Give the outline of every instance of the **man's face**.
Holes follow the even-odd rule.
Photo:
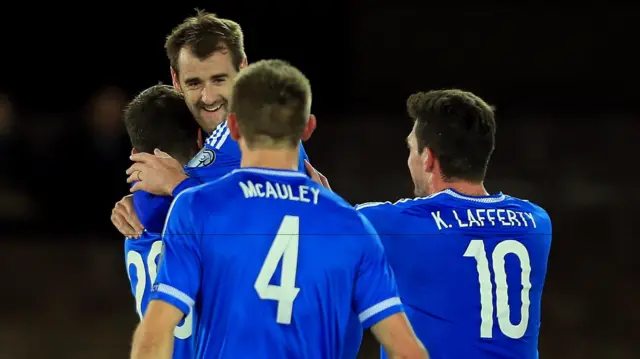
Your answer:
[[[408,165],[415,189],[414,190],[416,196],[426,196],[430,194],[429,191],[431,176],[431,174],[426,172],[426,163],[428,152],[425,148],[421,154],[418,150],[418,146],[415,131],[415,124],[410,134],[407,138],[407,143],[409,150]]]
[[[174,85],[184,95],[186,103],[194,117],[202,128],[211,134],[218,125],[225,120],[228,107],[228,101],[233,83],[237,73],[233,65],[230,51],[216,51],[205,59],[201,60],[196,57],[189,48],[182,48],[178,60],[178,75],[172,72]]]

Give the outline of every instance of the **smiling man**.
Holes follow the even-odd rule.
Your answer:
[[[138,265],[126,264],[132,288],[135,288],[136,306],[143,316],[146,311],[150,290],[157,273],[161,245],[160,234],[170,205],[174,197],[184,189],[217,179],[240,167],[240,149],[238,144],[231,136],[226,120],[231,89],[240,70],[248,65],[244,49],[242,29],[236,22],[199,10],[196,15],[186,19],[172,30],[165,43],[173,85],[182,95],[189,110],[207,136],[204,146],[185,166],[167,154],[154,155],[149,153],[137,153],[131,157],[136,163],[128,170],[129,182],[135,182],[131,190],[137,193],[133,196],[127,196],[117,203],[112,213],[112,222],[126,238],[138,238],[127,241],[126,258],[138,258]],[[178,340],[174,349],[174,358],[193,358],[192,316],[186,316],[175,335]],[[297,170],[304,171],[304,160],[308,157],[300,144]],[[144,282],[138,278],[150,278]],[[219,198],[222,203],[227,198]],[[138,240],[142,233],[143,240]],[[160,148],[168,152],[168,148]]]
[[[187,19],[175,28],[167,38],[165,45],[166,52],[170,61],[173,86],[184,95],[186,103],[196,120],[209,135],[226,119],[228,100],[233,81],[241,69],[247,66],[247,59],[244,49],[243,33],[239,24],[231,20],[219,18],[213,14],[199,11],[196,16]]]

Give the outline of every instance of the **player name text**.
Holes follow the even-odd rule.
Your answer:
[[[250,198],[257,197],[296,201],[317,204],[320,190],[306,185],[293,186],[288,184],[266,181],[263,183],[254,183],[251,181],[244,181],[238,183],[244,194],[245,198]]]
[[[496,226],[504,226],[527,227],[531,226],[536,229],[536,224],[533,215],[529,212],[500,209],[491,209],[475,208],[477,209],[457,210],[451,210],[453,216],[447,221],[443,220],[441,211],[433,211],[431,214],[439,230],[456,227],[458,228]],[[449,216],[444,217],[449,218]]]

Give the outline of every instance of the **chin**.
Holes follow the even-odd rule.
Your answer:
[[[217,118],[210,118],[212,117],[206,118],[200,117],[197,121],[203,129],[205,129],[209,134],[213,133],[213,132],[219,124],[224,121]]]
[[[226,112],[220,111],[213,113],[208,113],[201,115],[202,119],[204,123],[208,124],[214,128],[216,127],[226,119]]]

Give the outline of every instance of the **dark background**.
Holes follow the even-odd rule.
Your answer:
[[[486,181],[487,188],[534,201],[548,210],[553,221],[554,240],[544,296],[540,348],[541,358],[640,358],[640,295],[638,287],[637,183],[638,95],[638,8],[609,5],[535,6],[441,5],[403,1],[381,2],[354,1],[237,3],[204,8],[239,22],[244,27],[248,59],[283,58],[300,68],[311,80],[319,128],[306,147],[313,164],[329,177],[335,190],[353,203],[377,200],[392,200],[411,195],[404,140],[411,127],[403,103],[411,92],[447,87],[471,90],[498,108],[497,146]],[[0,274],[0,359],[53,358],[126,358],[137,318],[127,282],[121,238],[108,220],[114,203],[127,193],[124,171],[128,165],[129,143],[120,120],[121,107],[137,92],[159,81],[169,83],[168,63],[163,50],[164,36],[185,17],[193,14],[194,4],[183,5],[154,3],[142,9],[102,2],[75,6],[25,4],[20,10],[14,2],[0,6]],[[377,358],[377,348],[367,336],[361,358]]]

